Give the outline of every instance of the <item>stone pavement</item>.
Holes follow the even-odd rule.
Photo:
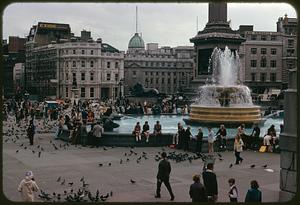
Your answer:
[[[133,148],[138,155],[124,156],[124,152],[129,153],[130,148],[108,147],[106,151],[101,147],[97,148],[93,148],[77,146],[72,145],[63,147],[64,142],[53,140],[53,133],[36,134],[35,141],[35,145],[30,148],[28,139],[22,137],[14,143],[11,140],[5,141],[9,136],[4,136],[3,141],[3,190],[5,195],[9,200],[16,201],[20,201],[20,195],[17,191],[17,187],[27,170],[32,170],[35,176],[35,179],[41,189],[49,193],[56,192],[61,194],[65,190],[75,189],[81,185],[80,179],[83,175],[86,181],[89,185],[89,189],[94,193],[98,188],[101,194],[106,194],[113,190],[113,196],[108,198],[107,202],[168,202],[170,197],[164,185],[162,185],[162,198],[158,199],[154,198],[156,186],[156,178],[158,163],[155,159],[155,155],[162,151],[161,147]],[[244,159],[243,163],[229,168],[229,164],[234,162],[234,152],[223,152],[223,161],[216,159],[215,168],[215,172],[217,175],[219,191],[219,201],[224,202],[228,202],[229,200],[227,195],[229,187],[227,182],[229,178],[234,177],[239,191],[239,201],[244,201],[245,195],[251,180],[256,179],[260,185],[263,195],[263,202],[272,202],[279,201],[280,155],[271,153],[261,153],[250,151],[244,151],[241,155]],[[171,161],[172,170],[170,179],[173,190],[175,194],[175,202],[190,202],[191,200],[188,193],[190,184],[192,183],[192,175],[202,171],[203,163],[201,159],[196,160],[180,162],[178,163]],[[143,158],[138,165],[136,159],[141,156],[143,151],[147,153],[148,160]],[[260,166],[268,164],[268,168],[273,169],[275,172],[268,172]],[[59,176],[67,182],[63,185],[56,181]],[[44,150],[38,158],[38,145],[42,146]],[[175,150],[164,147],[167,153]],[[56,151],[50,140],[59,148]],[[250,164],[256,164],[255,168],[251,169]],[[136,180],[135,184],[130,183],[131,179]],[[72,187],[67,184],[70,182],[74,182]],[[125,162],[128,157],[130,162]],[[124,161],[120,165],[120,159]],[[18,146],[23,143],[23,147]],[[25,151],[24,146],[28,147]],[[103,166],[99,167],[100,162]],[[18,148],[19,152],[15,153]],[[111,166],[107,165],[111,162]]]

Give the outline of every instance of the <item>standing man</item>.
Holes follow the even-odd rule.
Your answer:
[[[95,144],[94,142],[95,146],[97,146],[97,148],[100,144],[100,140],[104,131],[103,127],[101,126],[99,120],[97,123],[93,128],[93,135],[95,140]]]
[[[198,134],[196,136],[196,153],[201,153],[202,151],[202,146],[203,136],[203,132],[201,127],[199,127],[198,132]]]
[[[18,187],[18,191],[21,192],[22,200],[25,202],[34,202],[34,192],[36,192],[40,189],[39,188],[33,178],[33,174],[32,171],[27,171],[25,175],[25,179],[23,179],[20,183]]]
[[[33,123],[33,119],[31,119],[29,125],[27,129],[27,135],[29,139],[30,143],[30,145],[33,145],[34,136],[35,132],[35,127]]]
[[[161,197],[160,193],[161,189],[161,184],[164,183],[167,189],[168,190],[171,197],[171,199],[169,200],[173,201],[175,197],[172,191],[172,189],[169,182],[169,178],[171,170],[171,166],[169,161],[166,159],[167,155],[166,152],[163,152],[161,155],[163,159],[160,162],[158,167],[157,182],[157,186],[155,198],[159,198]]]
[[[189,147],[189,142],[191,137],[193,137],[190,130],[190,126],[188,126],[184,134],[184,151],[188,151]]]
[[[208,201],[215,202],[217,201],[218,195],[218,187],[216,175],[213,171],[213,163],[208,163],[207,166],[207,168],[202,174],[204,185],[207,193],[208,199]]]

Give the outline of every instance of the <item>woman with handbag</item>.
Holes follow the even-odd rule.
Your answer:
[[[240,153],[244,150],[243,149],[244,144],[242,139],[241,138],[240,134],[237,134],[237,135],[234,142],[234,150],[236,159],[236,163],[234,164],[238,164],[243,161],[243,158],[240,157]]]

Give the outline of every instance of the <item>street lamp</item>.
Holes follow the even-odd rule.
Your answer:
[[[121,78],[118,84],[119,86],[119,97],[121,100],[122,94],[122,86],[124,81],[123,77],[122,80]]]

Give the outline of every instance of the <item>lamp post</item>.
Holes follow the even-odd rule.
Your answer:
[[[122,88],[124,80],[123,78],[121,79],[120,80],[118,84],[119,86],[119,99],[123,98],[122,97]]]

